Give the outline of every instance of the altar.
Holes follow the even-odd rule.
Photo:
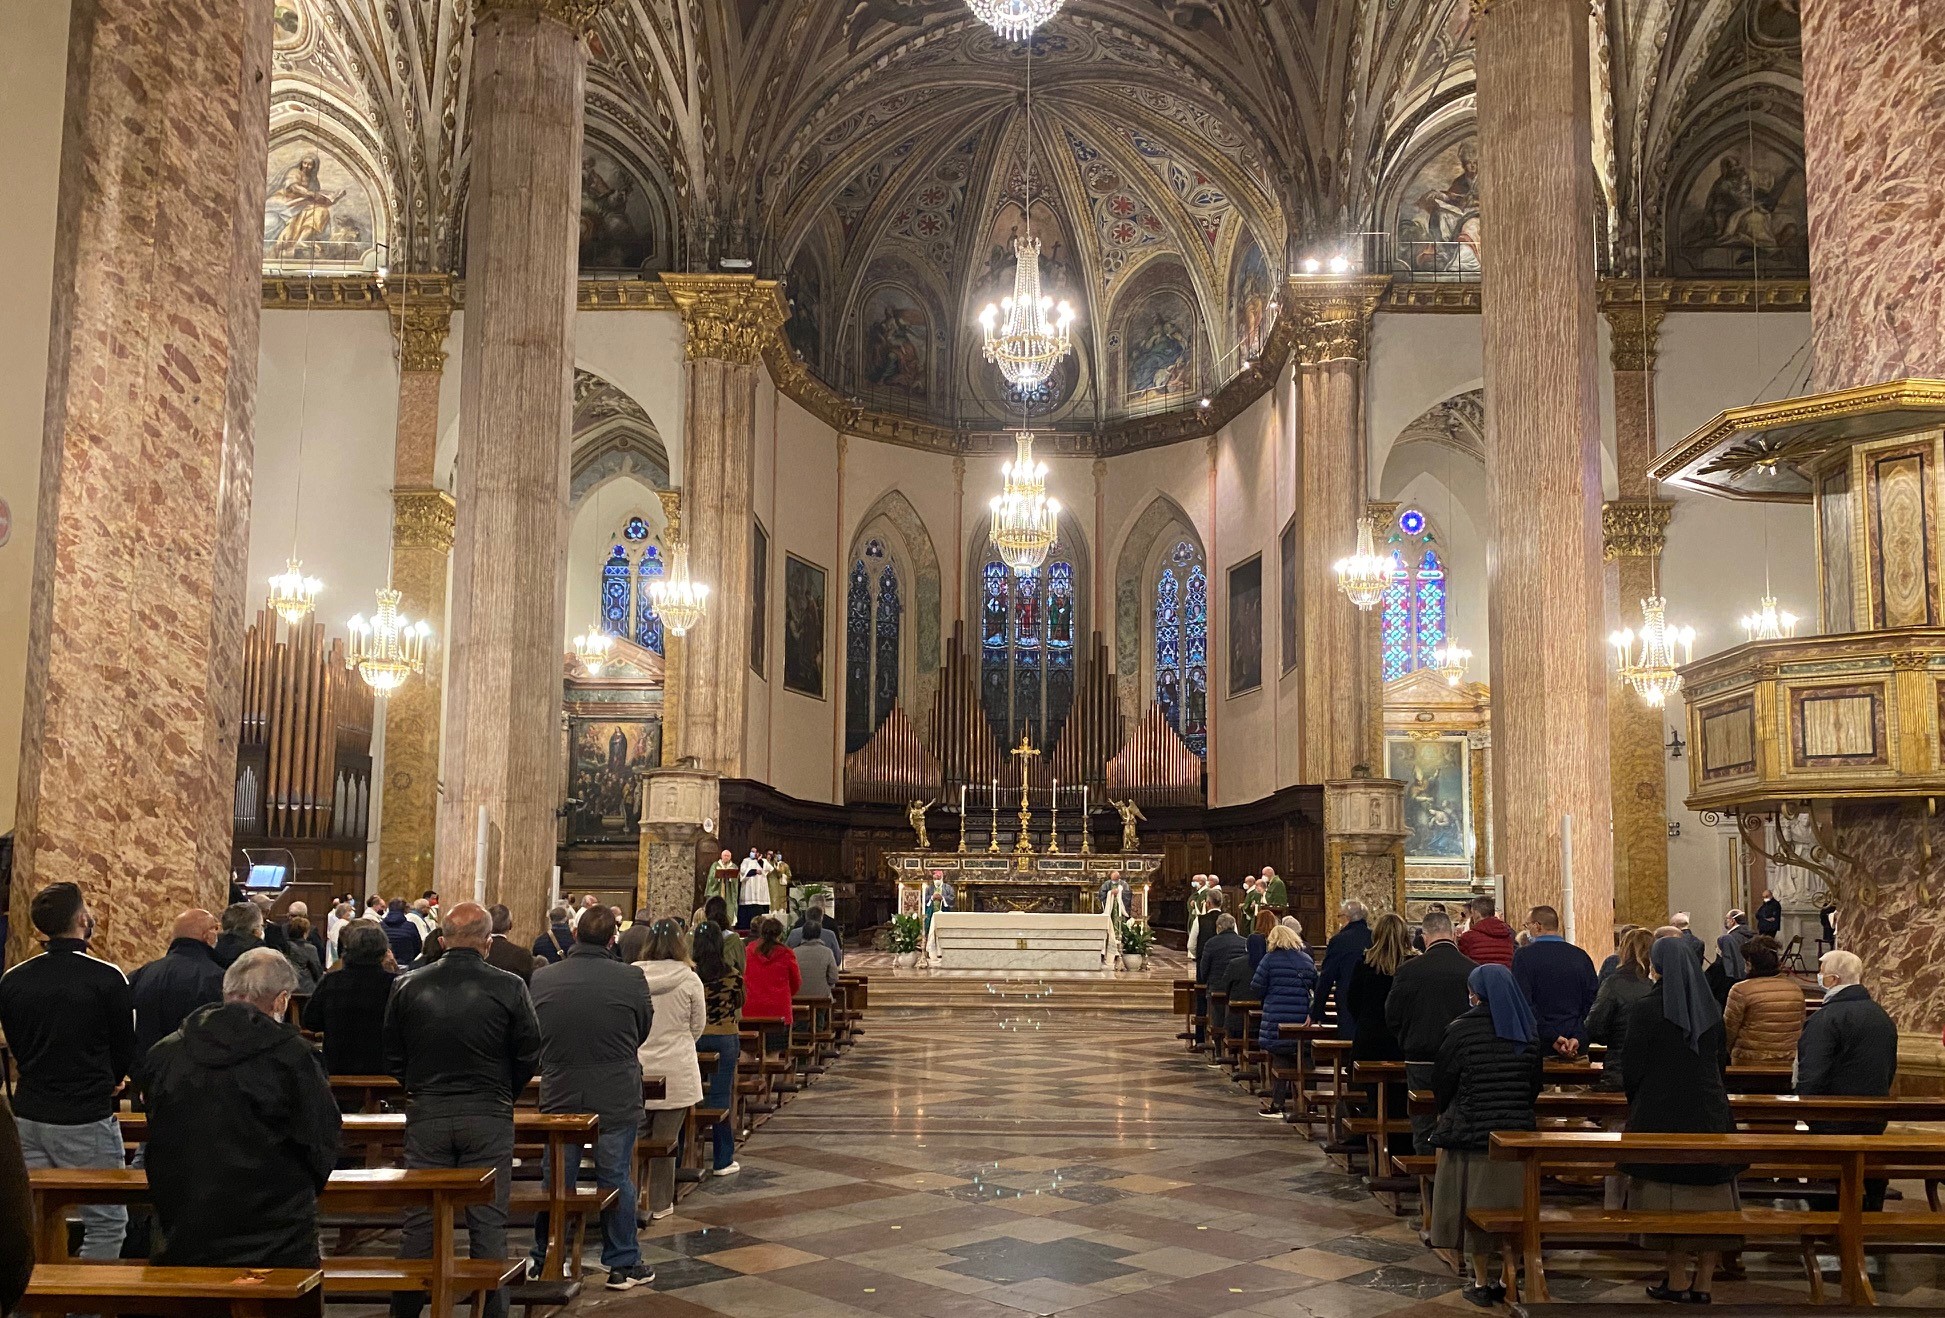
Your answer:
[[[1098,972],[1106,968],[1113,949],[1113,927],[1107,914],[944,911],[933,917],[927,951],[934,969],[949,971],[1035,971]]]
[[[886,858],[899,886],[899,914],[924,915],[924,886],[934,873],[941,874],[952,891],[951,912],[1044,915],[1103,914],[1102,892],[1117,881],[1127,883],[1127,913],[1131,920],[1146,922],[1149,917],[1149,892],[1162,864],[1161,855],[1142,853],[1102,853],[1065,855],[914,851],[889,854]]]

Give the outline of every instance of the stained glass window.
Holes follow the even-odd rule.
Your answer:
[[[629,635],[631,588],[631,565],[624,547],[617,543],[602,570],[601,605],[603,630],[610,634],[624,636]]]
[[[632,544],[639,543],[649,538],[650,529],[647,523],[643,518],[636,516],[629,519],[623,530],[623,536],[626,541]]]
[[[900,647],[902,624],[902,604],[895,567],[887,562],[879,578],[875,620],[873,702],[873,726],[882,725],[898,698],[900,682]]]
[[[1404,510],[1387,542],[1393,561],[1392,580],[1379,607],[1383,678],[1387,682],[1433,664],[1435,651],[1446,641],[1448,620],[1447,581],[1444,561],[1435,546],[1440,543],[1427,518],[1417,507]]]
[[[845,616],[845,737],[847,754],[864,747],[889,715],[900,695],[903,600],[897,570],[883,541],[873,538],[861,548],[848,575]]]
[[[1075,566],[1071,560],[1055,556],[1041,569],[1017,576],[996,558],[982,566],[981,667],[981,700],[996,738],[1006,747],[1016,746],[1022,737],[1045,752],[1052,747],[1071,708],[1075,685],[1075,654],[1078,629]]]
[[[870,710],[872,640],[871,582],[864,559],[855,562],[848,579],[845,621],[846,647],[846,753],[851,753],[861,748],[869,739],[874,727]]]
[[[637,569],[637,611],[635,637],[636,643],[658,654],[666,653],[663,624],[654,610],[649,586],[651,581],[661,578],[665,572],[665,564],[656,546],[650,543],[642,552]]]
[[[614,528],[610,554],[601,567],[600,600],[600,625],[604,631],[660,654],[664,652],[664,627],[653,607],[649,584],[665,574],[666,562],[654,537],[653,527],[640,515],[632,515]]]
[[[1154,641],[1155,699],[1170,725],[1197,755],[1206,755],[1207,735],[1206,712],[1208,615],[1207,576],[1200,549],[1187,539],[1178,541],[1167,554],[1156,578],[1154,601]]]

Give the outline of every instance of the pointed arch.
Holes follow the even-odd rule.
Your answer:
[[[862,515],[851,538],[850,549],[838,574],[846,589],[846,688],[848,701],[855,681],[852,627],[849,600],[858,568],[863,567],[871,606],[863,636],[868,639],[863,672],[872,678],[859,689],[874,704],[872,726],[883,719],[874,706],[878,696],[894,695],[913,723],[922,727],[930,712],[941,663],[942,572],[935,545],[919,513],[906,495],[894,488],[880,496]],[[880,624],[896,628],[897,636],[881,647]],[[887,573],[895,609],[884,610]],[[883,555],[867,557],[866,550],[875,540],[883,547]],[[892,654],[899,656],[895,676],[886,670]]]
[[[1156,688],[1154,653],[1154,588],[1158,567],[1177,543],[1187,541],[1195,552],[1195,561],[1206,563],[1204,544],[1193,520],[1173,497],[1157,492],[1139,515],[1122,542],[1115,569],[1115,666],[1123,717],[1131,726],[1138,721]]]

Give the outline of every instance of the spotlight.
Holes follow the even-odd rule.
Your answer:
[[[1207,397],[1202,397],[1197,406],[1202,409],[1208,409],[1211,405],[1211,400]]]
[[[1319,262],[1315,257],[1304,259],[1301,266],[1303,273],[1310,274],[1318,273],[1321,267]]]
[[[1330,271],[1334,274],[1342,274],[1348,272],[1350,265],[1348,259],[1340,255],[1332,258],[1329,264]]]

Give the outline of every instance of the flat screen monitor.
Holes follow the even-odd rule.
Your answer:
[[[280,864],[252,863],[245,886],[250,890],[280,890],[287,885],[288,867]]]

